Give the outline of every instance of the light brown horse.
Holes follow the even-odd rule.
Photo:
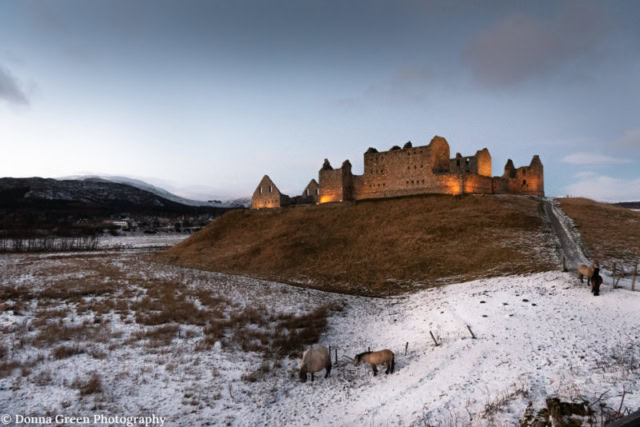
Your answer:
[[[591,284],[591,279],[594,275],[594,271],[597,275],[599,268],[599,264],[595,262],[594,261],[590,267],[581,263],[578,267],[578,277],[581,281],[582,284],[583,282],[583,277],[586,277],[588,281],[587,284]]]
[[[311,380],[314,381],[314,373],[326,369],[325,379],[329,376],[332,367],[330,355],[328,349],[322,345],[316,344],[311,347],[303,353],[302,362],[299,373],[299,377],[302,382],[305,382],[307,378],[307,373],[311,373]]]
[[[375,377],[378,371],[377,369],[377,365],[384,364],[386,365],[386,369],[385,374],[393,373],[395,366],[395,357],[393,352],[388,349],[372,352],[368,351],[356,355],[353,363],[357,366],[363,361],[370,364],[373,371]]]

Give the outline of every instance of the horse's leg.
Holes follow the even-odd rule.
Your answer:
[[[330,374],[332,366],[330,365],[329,364],[326,368],[326,373],[325,378],[328,378]]]
[[[376,376],[378,371],[377,368],[378,367],[374,364],[371,365],[373,370],[374,376]]]
[[[314,373],[311,373],[311,380],[313,383],[314,379]]]
[[[391,366],[389,361],[386,361],[385,364],[386,367],[385,374],[389,374],[390,370],[390,366]]]
[[[582,284],[583,282],[583,275],[579,273],[578,275],[581,282]]]

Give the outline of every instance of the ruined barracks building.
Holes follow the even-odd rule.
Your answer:
[[[290,197],[281,193],[269,177],[265,175],[254,192],[251,205],[252,209],[279,207],[294,204],[324,203],[433,193],[457,195],[462,194],[511,194],[544,196],[544,185],[543,166],[538,155],[534,155],[529,166],[515,168],[511,158],[506,162],[503,175],[499,177],[492,177],[491,157],[487,148],[478,151],[472,156],[462,156],[458,153],[454,158],[450,158],[450,150],[448,142],[440,136],[435,136],[428,145],[415,147],[409,142],[402,148],[395,146],[384,153],[370,147],[364,154],[364,175],[352,175],[350,160],[344,161],[341,167],[334,169],[326,158],[319,172],[318,183],[313,178],[300,196]]]

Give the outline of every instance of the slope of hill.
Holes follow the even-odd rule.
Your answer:
[[[640,258],[640,213],[627,208],[582,198],[563,198],[558,200],[562,209],[573,221],[577,230],[580,234],[585,245],[589,256],[594,260],[598,260],[602,266],[611,269],[614,262],[624,265],[628,268]]]
[[[198,233],[158,256],[158,260],[196,268],[250,275],[327,290],[367,295],[387,295],[446,282],[468,280],[480,277],[543,271],[556,267],[555,244],[550,228],[544,221],[540,199],[514,196],[472,196],[458,197],[437,195],[315,206],[309,206],[267,211],[240,211],[228,213]]]

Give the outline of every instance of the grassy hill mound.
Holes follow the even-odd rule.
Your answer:
[[[629,209],[605,203],[600,203],[586,198],[564,198],[558,200],[563,211],[574,221],[576,228],[580,233],[589,255],[593,260],[598,260],[604,267],[611,269],[614,261],[628,270],[638,259],[640,255],[640,213]]]
[[[196,234],[158,256],[159,261],[188,267],[253,276],[332,291],[368,295],[388,295],[444,283],[497,275],[543,271],[557,267],[551,230],[543,220],[541,201],[530,198],[515,196],[462,196],[431,195],[406,198],[375,200],[316,206],[304,206],[273,210],[229,212]]]

